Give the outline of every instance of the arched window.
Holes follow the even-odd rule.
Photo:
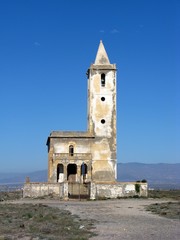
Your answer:
[[[81,175],[86,175],[87,173],[87,165],[84,163],[82,163],[81,168]]]
[[[75,146],[71,145],[69,147],[69,156],[73,156],[74,154],[74,147]]]
[[[104,87],[105,87],[105,74],[103,72],[101,75],[101,86]]]

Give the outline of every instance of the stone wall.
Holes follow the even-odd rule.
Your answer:
[[[117,182],[112,184],[92,183],[91,186],[91,193],[90,198],[93,199],[109,198],[114,199],[112,198],[129,197],[137,196],[142,197],[147,197],[148,191],[148,187],[147,183],[128,182]]]
[[[136,196],[143,197],[147,197],[148,187],[147,183],[127,182],[118,182],[109,184],[105,183],[95,183],[91,182],[90,184],[89,182],[89,187],[87,185],[82,188],[81,186],[81,194],[83,195],[86,187],[87,189],[87,194],[88,198],[90,195],[90,199],[94,200],[95,199],[110,198],[112,199],[124,197],[131,197]],[[23,197],[40,197],[44,196],[53,195],[58,197],[61,199],[68,199],[68,196],[73,195],[77,195],[79,191],[79,186],[78,184],[74,185],[74,189],[72,193],[72,187],[70,184],[69,186],[67,182],[65,183],[25,183],[23,193]]]
[[[58,196],[63,199],[67,198],[68,196],[68,185],[65,183],[25,183],[23,191],[23,197],[29,197],[34,198],[51,195]]]

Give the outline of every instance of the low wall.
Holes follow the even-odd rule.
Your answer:
[[[25,183],[24,186],[23,193],[23,197],[40,197],[50,195],[58,196],[63,199],[68,196],[68,188],[66,183]]]
[[[112,198],[131,197],[136,196],[143,197],[147,197],[148,193],[148,187],[147,183],[127,182],[118,182],[109,184],[96,183],[92,183],[91,186],[91,193],[90,197],[91,199],[106,198]]]
[[[147,183],[127,182],[106,183],[95,183],[91,182],[90,184],[89,182],[89,189],[87,189],[87,196],[91,199],[111,198],[112,200],[113,198],[130,197],[136,196],[143,197],[147,197],[148,187]],[[71,183],[68,187],[68,183],[67,182],[65,183],[25,183],[23,193],[23,197],[40,197],[50,195],[58,196],[61,199],[68,199],[68,196],[73,195]],[[77,194],[79,190],[77,183],[75,183],[74,186],[74,195],[78,195]],[[85,189],[81,188],[81,194],[83,193]]]

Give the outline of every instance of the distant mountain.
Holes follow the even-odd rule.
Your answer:
[[[158,164],[154,164],[132,163],[118,163],[117,168],[118,181],[136,181],[146,179],[148,182],[150,188],[161,189],[180,189],[180,163],[174,164],[166,164],[162,163]],[[22,186],[24,183],[27,176],[29,177],[31,182],[47,182],[47,170],[41,170],[43,171],[38,171],[27,173],[0,173],[0,186],[7,185]]]
[[[124,164],[119,163],[117,167],[118,177],[118,181],[135,181],[145,179],[147,180],[150,188],[161,189],[180,189],[180,163],[174,164],[167,164],[163,163],[155,164],[132,163],[122,163]]]
[[[26,177],[29,177],[31,182],[47,182],[47,170],[40,170],[42,171],[38,171],[26,173],[0,173],[0,184],[15,184],[24,183],[26,181]]]

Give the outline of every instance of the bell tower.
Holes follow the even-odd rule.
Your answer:
[[[109,172],[111,172],[109,179],[116,178],[116,65],[110,63],[109,59],[103,44],[101,40],[99,46],[96,57],[95,63],[91,65],[88,71],[88,131],[96,137],[94,138],[103,144],[99,146],[99,151],[101,156],[97,157],[97,161],[101,162],[101,166],[106,165],[105,169]],[[107,151],[106,154],[102,154],[103,152]],[[101,176],[101,179],[107,179]],[[106,147],[102,146],[104,143]],[[94,161],[96,158],[94,155]],[[109,152],[106,150],[109,149]],[[98,168],[96,165],[96,169]],[[110,168],[107,166],[111,166]],[[99,175],[100,177],[100,170]]]

